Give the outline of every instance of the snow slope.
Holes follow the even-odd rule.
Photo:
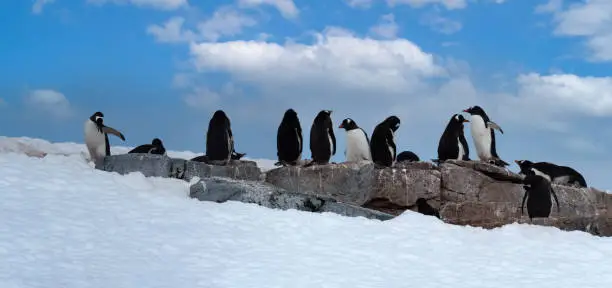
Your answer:
[[[248,204],[232,202],[220,204],[188,199],[188,183],[176,179],[146,178],[139,173],[122,176],[93,169],[79,154],[85,148],[78,144],[51,144],[42,140],[0,138],[0,148],[18,140],[49,153],[45,158],[28,157],[15,148],[4,148],[0,155],[0,287],[80,288],[209,287],[468,287],[555,287],[609,287],[612,283],[612,238],[602,238],[579,232],[564,232],[555,228],[515,224],[492,230],[448,225],[435,218],[408,211],[393,220],[381,221],[295,211],[279,211]],[[174,155],[188,152],[170,152]]]

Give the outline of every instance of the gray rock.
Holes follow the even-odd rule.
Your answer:
[[[314,195],[323,195],[331,197],[341,202],[348,203],[358,206],[366,206],[398,215],[408,207],[414,205],[417,198],[433,199],[439,202],[440,192],[440,173],[432,164],[423,162],[404,163],[393,168],[377,169],[372,162],[346,162],[337,164],[319,165],[308,167],[290,166],[273,169],[266,172],[266,182],[290,191]]]
[[[201,179],[190,187],[190,197],[198,199],[202,201],[212,201],[220,203],[227,201],[238,201],[246,203],[254,203],[268,208],[285,210],[290,209],[313,212],[332,212],[340,215],[353,217],[362,216],[371,219],[387,220],[394,217],[388,214],[348,204],[338,202],[332,198],[323,196],[307,195],[299,193],[290,192],[266,183],[253,181],[236,180],[225,178],[214,177]]]
[[[207,177],[225,177],[235,179],[256,181],[260,179],[261,175],[261,171],[257,166],[256,162],[243,160],[232,160],[226,165],[214,165],[193,161],[187,161],[185,169],[184,178],[185,180],[189,181],[194,177],[206,178]]]
[[[110,172],[116,172],[122,175],[133,172],[141,172],[146,177],[169,177],[173,162],[170,157],[164,155],[146,154],[133,153],[129,154],[121,154],[108,156],[103,159],[102,167],[96,167],[99,169]]]

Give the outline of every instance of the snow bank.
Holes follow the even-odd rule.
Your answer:
[[[337,287],[525,287],[530,284],[540,288],[608,287],[612,282],[608,269],[612,264],[612,238],[594,237],[584,232],[564,232],[555,228],[514,224],[491,230],[469,227],[447,225],[435,218],[408,211],[396,218],[384,222],[362,218],[348,218],[329,213],[318,214],[309,212],[272,210],[252,204],[202,202],[188,197],[189,183],[176,179],[146,178],[138,173],[123,176],[93,169],[79,156],[57,156],[63,153],[74,154],[69,145],[33,142],[35,147],[52,152],[46,158],[36,158],[14,153],[0,153],[0,287],[52,288],[219,287]]]

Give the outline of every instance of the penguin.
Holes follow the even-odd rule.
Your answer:
[[[234,151],[234,140],[231,128],[231,123],[225,112],[221,110],[217,110],[213,115],[209,123],[206,140],[206,151],[205,158],[209,161],[224,161],[229,162],[229,160],[242,157],[240,154]]]
[[[543,177],[549,181],[555,184],[586,188],[587,184],[585,179],[582,174],[570,167],[557,165],[549,162],[537,162],[535,163],[528,160],[516,160],[514,161],[520,168],[519,174],[526,175],[531,174],[528,172],[532,172],[535,174]]]
[[[498,156],[496,149],[495,134],[494,130],[498,129],[503,135],[503,131],[499,125],[489,119],[488,115],[485,112],[480,106],[473,106],[462,111],[471,114],[472,119],[471,124],[471,133],[478,157],[481,161],[485,161],[498,166],[504,167],[510,165]]]
[[[428,201],[423,198],[419,198],[416,200],[417,212],[418,212],[425,215],[437,217],[439,220],[440,218],[439,211],[438,211],[426,202]]]
[[[128,154],[137,153],[155,154],[158,155],[166,155],[166,151],[161,140],[158,138],[154,138],[151,143],[152,144],[144,144],[137,147],[128,152]]]
[[[374,163],[380,166],[391,167],[396,159],[396,145],[394,141],[394,134],[400,126],[400,119],[395,116],[390,116],[377,125],[373,131],[370,145],[372,158]]]
[[[403,151],[397,155],[396,160],[398,162],[419,162],[420,160],[420,159],[414,152],[410,151]]]
[[[285,110],[285,112],[277,131],[277,152],[278,162],[275,163],[275,166],[285,165],[289,165],[293,166],[297,165],[301,158],[303,147],[303,138],[301,125],[296,111],[292,109]]]
[[[108,134],[115,135],[125,142],[125,138],[122,133],[111,127],[105,125],[103,119],[104,117],[103,112],[96,112],[87,119],[84,124],[84,133],[85,143],[88,149],[91,158],[95,164],[99,164],[107,156],[111,156]]]
[[[468,122],[470,121],[466,119],[460,114],[454,114],[450,119],[443,133],[440,138],[437,153],[438,151],[438,162],[442,162],[450,159],[457,160],[462,160],[469,161],[469,148],[464,133],[464,123]]]
[[[332,111],[328,110],[321,110],[315,118],[311,127],[310,134],[310,148],[312,156],[312,161],[304,166],[310,166],[314,164],[324,165],[329,163],[331,156],[336,154],[336,139],[333,130],[333,126],[331,116]]]
[[[345,156],[347,162],[372,161],[369,140],[367,133],[363,129],[359,127],[355,121],[350,118],[346,118],[340,124],[339,128],[345,129],[346,133],[346,145]]]
[[[527,208],[530,221],[534,218],[546,218],[550,216],[552,203],[551,193],[555,200],[558,212],[560,211],[558,199],[556,194],[552,188],[550,182],[543,177],[535,174],[529,174],[522,181],[524,185],[523,187],[525,191],[522,201],[521,208],[521,214],[522,216],[525,202],[527,199]]]

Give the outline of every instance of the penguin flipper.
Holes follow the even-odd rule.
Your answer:
[[[487,122],[487,126],[493,129],[495,129],[499,130],[502,134],[504,133],[501,127],[496,123],[492,121],[488,121],[490,122]]]
[[[113,128],[108,126],[104,126],[102,129],[103,132],[107,134],[111,134],[116,136],[125,141],[125,139],[124,135],[120,132]]]

